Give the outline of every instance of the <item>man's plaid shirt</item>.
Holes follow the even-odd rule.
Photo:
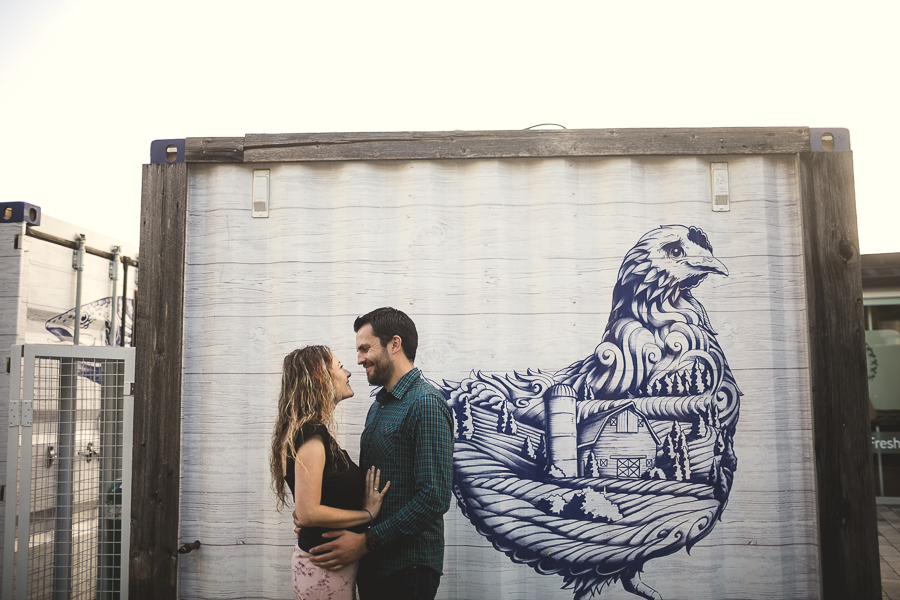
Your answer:
[[[391,485],[371,532],[378,546],[362,558],[360,574],[367,577],[382,578],[408,566],[425,565],[442,574],[444,546],[443,515],[449,509],[451,496],[453,440],[453,419],[445,398],[422,377],[419,369],[414,368],[398,381],[390,391],[381,390],[369,409],[360,444],[360,466],[366,471],[371,465],[381,470],[381,484],[390,481]]]

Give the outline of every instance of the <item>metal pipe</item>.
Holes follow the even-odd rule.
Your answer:
[[[111,315],[109,321],[110,326],[108,346],[116,346],[117,316],[117,300],[118,268],[120,250],[120,246],[113,246],[113,258],[110,263],[110,279],[112,280]]]
[[[73,255],[73,269],[77,271],[76,297],[75,316],[73,342],[74,345],[79,345],[81,324],[81,303],[82,283],[83,261],[86,235],[82,234],[78,234],[78,246]]]
[[[77,399],[77,361],[72,358],[60,358],[60,368],[58,434],[58,447],[56,511],[54,550],[53,600],[66,600],[70,597],[73,538],[72,526],[73,518],[75,435],[75,419]]]
[[[880,444],[876,448],[877,460],[878,464],[879,486],[879,496],[883,497],[885,496],[884,487],[884,481],[882,459],[882,454],[880,448]],[[876,426],[876,439],[880,440],[880,426]]]
[[[123,282],[122,305],[120,335],[120,346],[125,346],[126,321],[127,307],[128,270],[129,262],[128,260],[123,260]]]

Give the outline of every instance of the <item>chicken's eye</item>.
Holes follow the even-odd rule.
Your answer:
[[[678,242],[674,242],[664,246],[664,250],[669,258],[680,258],[686,255],[683,248]]]

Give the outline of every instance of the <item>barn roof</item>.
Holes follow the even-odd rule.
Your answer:
[[[635,413],[638,417],[644,421],[646,430],[650,433],[656,445],[660,445],[661,441],[653,429],[646,420],[646,416],[637,409],[634,402],[630,402],[613,407],[608,410],[596,413],[578,423],[578,429],[579,439],[587,438],[589,441],[581,442],[576,445],[580,448],[593,445],[597,440],[610,418],[629,410]]]

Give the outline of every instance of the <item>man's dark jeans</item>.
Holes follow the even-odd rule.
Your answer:
[[[359,592],[360,600],[434,600],[440,581],[440,575],[430,568],[423,566],[412,566],[396,572],[384,578],[376,579],[359,579],[357,583]]]

